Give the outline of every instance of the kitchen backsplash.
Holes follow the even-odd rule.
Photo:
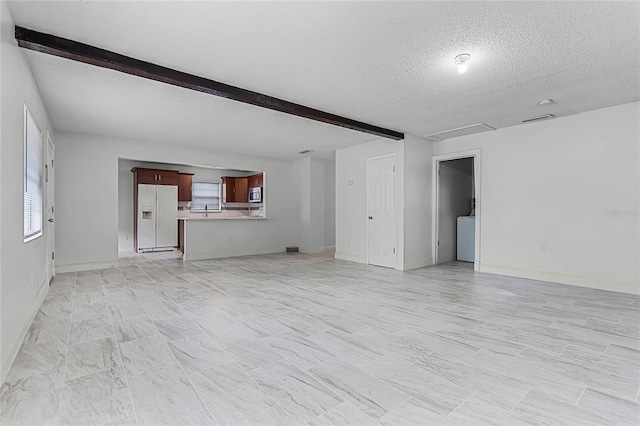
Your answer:
[[[264,216],[264,209],[262,203],[225,203],[222,207],[222,211],[208,211],[209,217],[243,217],[241,216],[259,217]],[[186,218],[191,217],[201,217],[204,212],[191,212],[190,207],[191,203],[189,202],[182,201],[178,203],[178,217]]]

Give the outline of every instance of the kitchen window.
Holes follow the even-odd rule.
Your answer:
[[[214,182],[192,182],[192,192],[191,211],[195,212],[214,211],[221,211],[220,196],[220,183]]]
[[[24,109],[24,169],[23,184],[24,206],[24,243],[37,238],[42,235],[43,223],[43,188],[42,165],[42,140],[40,130],[25,104]]]

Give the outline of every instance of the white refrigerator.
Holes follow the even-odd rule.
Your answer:
[[[178,234],[177,217],[178,205],[177,186],[163,185],[138,184],[138,201],[137,230],[138,252],[157,250],[168,250],[178,245]]]

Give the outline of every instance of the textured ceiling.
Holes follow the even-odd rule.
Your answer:
[[[519,124],[521,120],[546,113],[565,115],[640,100],[640,2],[215,2],[89,2],[23,1],[8,3],[16,25],[69,38],[134,57],[390,129],[419,136],[481,122],[497,128]],[[215,150],[294,158],[301,149],[316,149],[315,155],[327,157],[336,149],[375,139],[368,135],[35,52],[24,51],[56,128],[205,147]],[[467,74],[457,74],[453,57],[460,53],[472,54]],[[541,107],[537,102],[550,97],[558,101]]]

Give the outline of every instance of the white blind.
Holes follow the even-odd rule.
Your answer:
[[[41,132],[25,105],[24,124],[24,236],[25,242],[35,238],[42,234],[43,213],[42,174],[42,145]]]
[[[206,210],[220,210],[220,183],[208,182],[192,182],[192,192],[191,211],[204,211],[206,206]]]

